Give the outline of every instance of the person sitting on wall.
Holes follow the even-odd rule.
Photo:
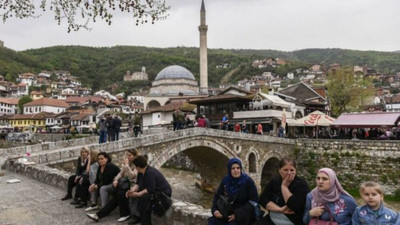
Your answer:
[[[79,196],[79,186],[76,185],[79,181],[88,164],[89,148],[85,146],[81,149],[80,156],[77,161],[76,171],[74,175],[70,176],[68,180],[67,193],[61,200],[64,201],[72,198],[72,192],[74,187],[77,186],[75,193],[74,198],[71,204],[76,205],[80,203],[78,198]]]
[[[129,197],[130,204],[131,210],[131,215],[132,219],[128,224],[135,224],[140,222],[143,225],[151,225],[151,216],[153,205],[152,199],[155,195],[159,193],[163,193],[171,198],[172,190],[168,182],[161,172],[153,167],[147,164],[147,157],[139,155],[132,161],[135,165],[138,172],[137,184],[134,185],[130,190],[126,192],[126,197]]]
[[[253,204],[258,202],[258,196],[257,189],[253,180],[245,173],[244,173],[241,161],[237,158],[233,158],[229,160],[227,167],[228,173],[222,180],[214,197],[211,211],[213,216],[208,219],[208,225],[250,225],[258,219],[255,215],[255,209]],[[224,198],[231,202],[229,208],[221,209],[220,198]]]
[[[102,207],[105,207],[109,200],[109,196],[110,192],[112,189],[112,183],[114,178],[120,171],[120,170],[116,165],[111,162],[111,159],[109,155],[105,152],[100,152],[98,155],[98,161],[99,167],[98,169],[96,178],[93,184],[90,185],[89,190],[90,193],[97,192],[99,193],[101,199]],[[96,221],[100,220],[97,217]],[[89,217],[92,219],[94,218]]]

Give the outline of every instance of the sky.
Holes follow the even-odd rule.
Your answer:
[[[208,48],[241,49],[270,49],[286,51],[298,50],[308,48],[336,48],[360,50],[393,51],[400,50],[400,0],[205,0],[208,30]],[[201,0],[166,0],[171,7],[168,17],[164,20],[158,21],[154,24],[135,25],[135,21],[131,15],[120,13],[115,15],[111,26],[99,21],[88,25],[93,29],[68,33],[65,21],[58,25],[52,13],[48,11],[38,18],[32,19],[10,19],[4,23],[0,22],[0,40],[4,41],[6,47],[16,50],[21,50],[61,45],[75,45],[101,47],[109,47],[119,45],[156,47],[175,47],[179,46],[192,47],[199,47],[199,35],[198,28],[200,21],[200,12]]]

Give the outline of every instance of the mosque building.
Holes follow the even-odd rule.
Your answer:
[[[200,87],[191,71],[184,67],[179,65],[172,65],[160,70],[152,84],[149,95],[144,98],[144,109],[147,110],[157,107],[163,106],[167,104],[179,102],[186,102],[194,98],[208,97],[207,51],[207,35],[206,14],[204,0],[202,0],[199,31],[200,35]]]

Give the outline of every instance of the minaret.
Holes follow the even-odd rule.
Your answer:
[[[207,33],[208,27],[206,24],[206,13],[204,4],[204,0],[202,0],[201,11],[200,10],[201,18],[201,23],[199,27],[200,37],[200,93],[203,95],[208,95],[208,66],[207,57],[208,59],[207,52]]]

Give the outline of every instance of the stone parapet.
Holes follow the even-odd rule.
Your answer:
[[[175,225],[180,224],[185,225],[189,225],[206,224],[207,218],[211,216],[211,213],[209,209],[205,209],[198,205],[180,201],[176,200],[173,200],[173,204],[169,210],[167,211],[165,215],[161,217],[153,215],[152,220],[154,225]],[[43,165],[31,165],[20,163],[13,160],[9,160],[6,164],[6,169],[12,172],[17,173],[44,183],[64,190],[67,186],[69,176],[71,175],[66,172]]]
[[[366,140],[351,140],[297,139],[294,152],[299,163],[299,167],[302,174],[311,184],[315,182],[314,180],[317,170],[323,167],[329,167],[335,170],[340,181],[346,188],[357,189],[362,182],[370,180],[376,181],[384,186],[386,194],[393,194],[395,190],[399,188],[400,180],[400,141]]]

